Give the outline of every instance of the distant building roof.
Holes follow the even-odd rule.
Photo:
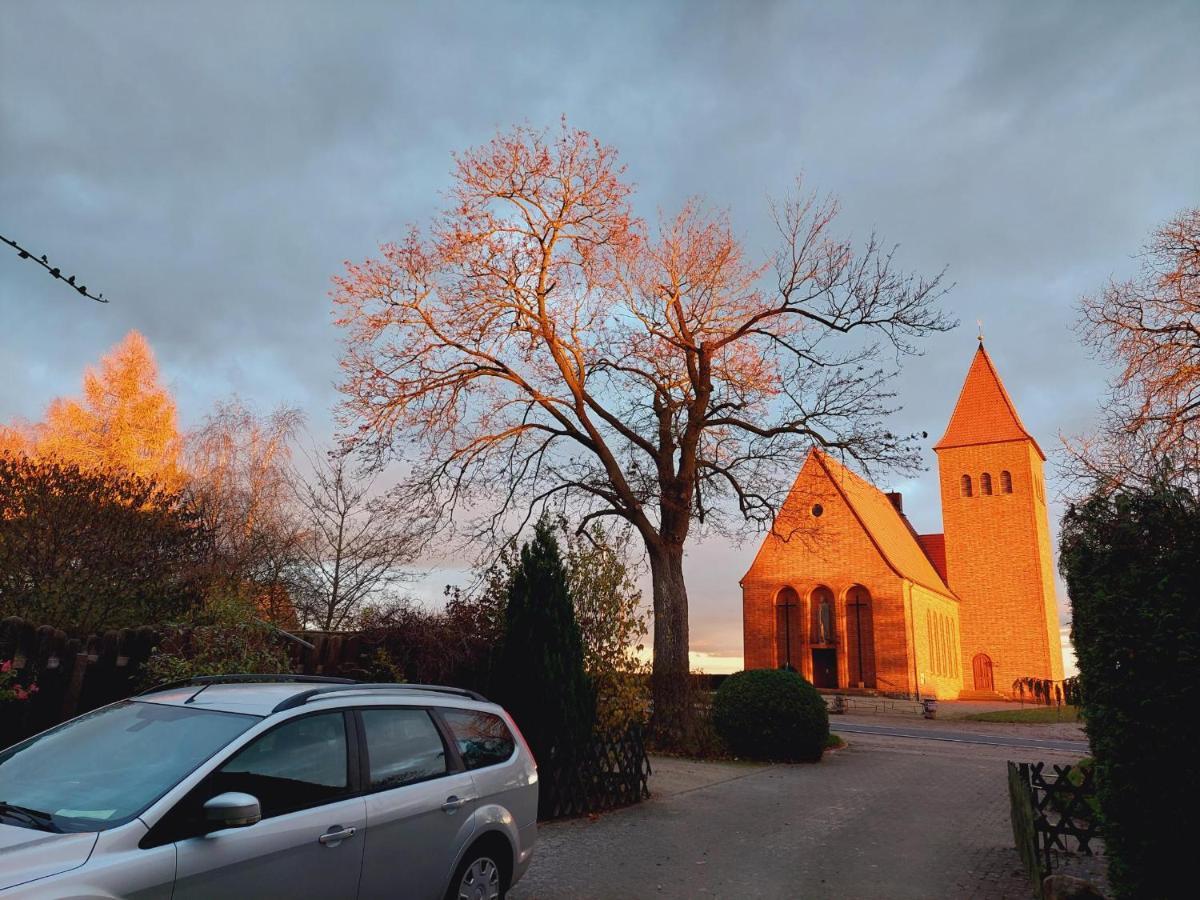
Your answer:
[[[918,540],[926,555],[932,563],[944,582],[949,583],[946,564],[945,537],[943,533],[918,535]]]
[[[821,466],[860,522],[887,563],[901,577],[949,597],[955,596],[922,546],[907,520],[883,492],[824,452],[814,449],[811,454]]]
[[[1044,461],[1045,455],[1033,437],[1025,428],[981,341],[968,372],[945,434],[935,446],[935,450],[964,446],[1022,440],[1029,440]]]

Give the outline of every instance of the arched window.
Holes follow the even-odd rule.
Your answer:
[[[981,495],[992,495],[992,479],[990,473],[984,472],[980,477],[980,491]]]
[[[964,497],[969,497],[973,496],[972,485],[972,481],[970,475],[964,474],[961,479],[961,495]]]
[[[1000,474],[1000,478],[1001,492],[1005,494],[1012,494],[1012,480],[1010,472],[1007,470],[1003,470]]]
[[[876,688],[876,675],[872,602],[869,590],[859,585],[855,585],[849,589],[846,595],[846,650],[848,657],[848,674],[850,686]]]
[[[800,648],[802,640],[802,610],[800,597],[793,587],[783,587],[776,596],[776,614],[777,618],[776,639],[778,663],[779,667],[796,671],[800,669],[801,657]]]

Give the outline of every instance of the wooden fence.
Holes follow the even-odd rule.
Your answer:
[[[1090,766],[1052,765],[1052,772],[1047,772],[1045,763],[1017,763],[1010,761],[1007,766],[1012,828],[1017,849],[1038,897],[1042,896],[1042,883],[1055,866],[1059,854],[1081,854],[1091,856],[1095,851],[1094,844],[1102,836],[1095,807],[1094,771]]]
[[[634,727],[622,734],[599,736],[579,752],[539,762],[539,818],[549,819],[588,814],[637,803],[650,796],[648,780],[652,772],[641,729]]]
[[[36,679],[37,692],[28,700],[5,703],[0,716],[0,748],[74,716],[130,695],[138,689],[142,666],[158,641],[159,634],[153,627],[115,630],[82,638],[69,636],[63,631],[46,626],[35,626],[17,617],[0,620],[0,661],[11,661],[19,679],[27,680],[31,673]]]

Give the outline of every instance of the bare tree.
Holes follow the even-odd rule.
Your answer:
[[[1086,344],[1117,368],[1097,432],[1068,442],[1075,475],[1082,476],[1088,490],[1097,481],[1109,485],[1147,482],[1170,459],[1178,478],[1200,482],[1200,209],[1190,209],[1156,230],[1142,255],[1141,272],[1131,280],[1111,282],[1100,294],[1081,298],[1081,334]]]
[[[405,484],[413,503],[433,504],[460,519],[490,505],[493,515],[475,519],[470,537],[496,536],[517,511],[527,518],[536,507],[554,503],[583,527],[600,516],[622,517],[638,531],[650,559],[654,615],[653,695],[655,724],[669,741],[687,720],[688,608],[682,560],[693,520],[719,527],[769,526],[806,451],[814,443],[870,466],[917,467],[916,445],[884,426],[892,405],[886,359],[913,352],[918,338],[953,326],[936,307],[940,277],[924,279],[895,271],[892,255],[872,237],[860,251],[830,233],[837,204],[801,195],[772,210],[782,248],[769,260],[750,262],[726,220],[691,202],[653,238],[633,213],[615,151],[564,125],[556,137],[520,127],[458,157],[450,205],[425,238],[414,228],[402,242],[382,247],[382,258],[348,266],[334,296],[346,334],[343,422],[349,444],[387,459],[411,441],[411,476]]]
[[[263,608],[279,606],[277,594],[293,592],[287,583],[296,561],[302,531],[291,507],[291,445],[303,419],[298,410],[281,408],[266,416],[255,413],[237,398],[218,404],[203,426],[187,439],[186,466],[191,475],[190,487],[212,543],[210,553],[214,586],[236,594],[250,594]]]
[[[346,453],[309,454],[312,474],[308,479],[297,474],[294,480],[295,498],[301,511],[305,537],[298,543],[301,578],[307,587],[297,599],[298,611],[305,623],[326,630],[339,630],[355,624],[364,608],[406,577],[405,568],[417,557],[422,537],[420,522],[386,493],[374,493],[374,475],[352,472]]]

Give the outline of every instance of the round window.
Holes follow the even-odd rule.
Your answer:
[[[814,517],[819,517],[823,514],[824,510],[822,505],[818,503],[813,505],[811,509],[811,512]]]

